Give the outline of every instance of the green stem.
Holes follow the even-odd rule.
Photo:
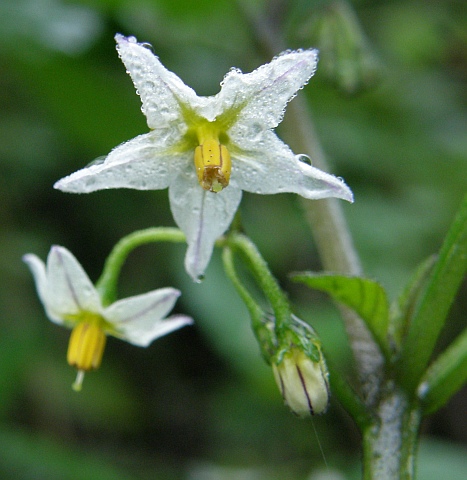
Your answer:
[[[102,274],[96,284],[96,288],[100,292],[103,304],[107,305],[113,302],[116,297],[118,279],[120,274],[121,269],[127,257],[135,248],[144,244],[163,241],[176,242],[185,242],[185,236],[181,231],[175,228],[161,228],[150,228],[134,232],[122,238],[114,247],[106,260]]]
[[[224,268],[227,275],[230,279],[246,306],[254,324],[261,323],[261,319],[264,314],[263,310],[250,294],[240,281],[234,265],[233,253],[230,247],[226,246],[223,250],[222,259],[223,257]]]
[[[419,406],[408,404],[406,395],[401,391],[397,390],[388,392],[381,400],[376,411],[375,421],[363,431],[363,480],[412,480],[415,476],[415,466],[421,417],[421,410]]]
[[[223,250],[222,257],[225,271],[245,304],[250,314],[252,327],[266,363],[270,364],[271,358],[274,353],[276,347],[273,341],[274,336],[272,335],[267,326],[267,315],[246,289],[239,279],[235,266],[233,253],[230,247],[225,246]]]
[[[240,252],[245,257],[249,264],[256,280],[262,290],[265,294],[274,312],[276,325],[276,332],[279,334],[289,324],[291,313],[290,306],[287,297],[280,287],[277,281],[270,271],[265,261],[258,250],[255,244],[246,236],[235,232],[228,235],[226,242],[229,247]]]

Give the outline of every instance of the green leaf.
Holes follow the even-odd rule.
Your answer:
[[[385,354],[389,354],[388,333],[389,307],[385,290],[381,285],[372,280],[360,277],[325,274],[317,274],[310,272],[306,272],[292,276],[294,280],[303,283],[312,288],[328,293],[336,300],[344,304],[352,309],[364,320],[371,332]]]
[[[418,394],[421,400],[424,414],[429,414],[434,412],[444,405],[462,386],[467,381],[467,329],[465,329],[456,339],[432,364],[422,378],[420,385],[418,389]]]
[[[410,391],[414,391],[427,366],[437,341],[439,334],[445,323],[452,302],[465,275],[467,267],[467,194],[441,248],[438,259],[417,304],[407,335],[403,341],[401,357],[398,366],[398,373],[402,384]]]
[[[389,322],[389,331],[390,337],[394,340],[395,344],[399,347],[406,333],[421,293],[422,293],[429,276],[432,271],[438,256],[432,255],[419,265],[416,269],[406,287],[391,306]]]

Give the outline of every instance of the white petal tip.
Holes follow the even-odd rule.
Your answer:
[[[338,197],[351,203],[355,202],[354,201],[354,198],[353,193],[350,188],[346,185],[342,179],[338,179],[342,182],[342,196]]]
[[[177,322],[180,326],[181,327],[194,324],[194,322],[193,318],[183,315],[179,314],[181,315],[175,315],[169,318],[169,321]]]
[[[351,203],[355,202],[354,201],[354,197],[352,192],[348,186],[345,192],[344,196],[341,197],[342,199],[347,201]]]
[[[28,263],[36,256],[33,254],[27,253],[29,254],[25,254],[22,256],[22,260],[24,263]]]
[[[57,181],[53,186],[56,189],[66,193],[90,193],[94,191],[110,188],[106,186],[101,186],[93,175],[89,173],[88,168],[85,168],[67,176]]]
[[[87,191],[86,190],[78,188],[77,187],[75,183],[76,182],[70,181],[70,175],[59,180],[53,185],[54,189],[56,189],[66,193],[84,193]]]
[[[197,258],[192,258],[191,252],[187,252],[185,259],[185,269],[186,271],[195,283],[200,283],[204,280],[205,276],[205,271],[206,265],[201,269]]]
[[[133,44],[137,45],[138,43],[136,37],[132,36],[126,37],[124,35],[117,33],[114,38],[118,46],[126,45],[129,44]]]
[[[59,190],[63,191],[67,191],[66,186],[66,182],[64,182],[64,179],[61,179],[54,183],[53,188]]]

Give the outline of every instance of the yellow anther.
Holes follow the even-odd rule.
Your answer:
[[[73,328],[70,338],[67,355],[67,362],[78,370],[78,375],[72,389],[79,391],[84,377],[84,372],[94,369],[96,369],[100,366],[106,342],[106,337],[104,332],[98,322],[92,321],[91,322],[81,321]]]
[[[199,183],[203,189],[216,193],[220,192],[224,188],[228,186],[230,178],[231,168],[231,162],[230,155],[227,149],[224,145],[220,144],[218,140],[213,138],[206,138],[202,144],[196,147],[194,157],[194,162]]]

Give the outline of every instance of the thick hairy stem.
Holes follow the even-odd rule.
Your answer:
[[[412,480],[415,475],[415,464],[418,442],[418,437],[421,418],[421,411],[419,406],[412,406],[408,404],[405,394],[400,391],[392,391],[383,397],[377,409],[377,416],[375,422],[368,426],[363,433],[364,440],[364,456],[363,460],[364,472],[364,480]]]

